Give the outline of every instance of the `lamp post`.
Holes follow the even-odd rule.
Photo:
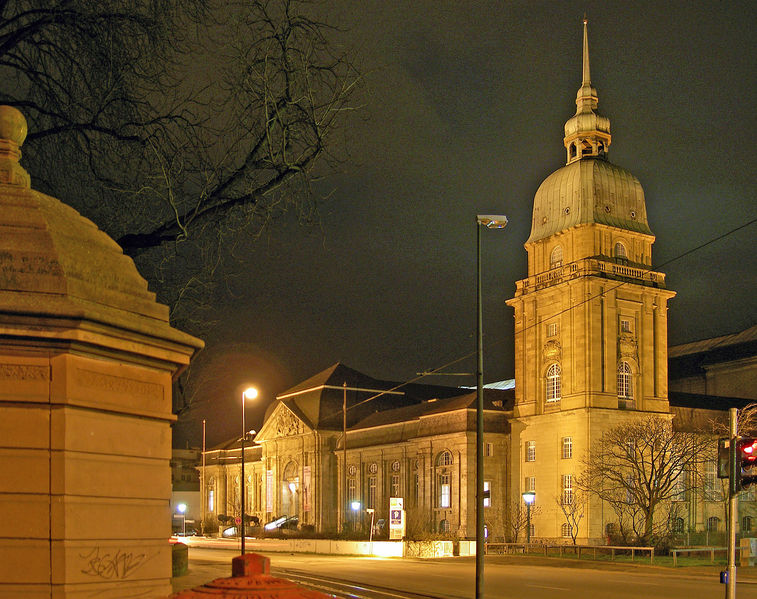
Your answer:
[[[476,370],[477,384],[477,400],[476,421],[477,425],[476,442],[476,569],[475,599],[483,599],[484,551],[484,490],[483,445],[484,424],[483,409],[483,353],[481,267],[481,226],[492,229],[503,229],[508,221],[505,215],[477,215],[476,219],[477,241],[476,267],[477,281],[477,329],[476,333],[477,341],[477,366]]]
[[[258,394],[257,388],[249,387],[242,392],[242,428],[241,451],[241,521],[240,526],[241,533],[240,537],[241,541],[241,554],[245,555],[245,523],[246,501],[246,489],[244,468],[245,464],[245,439],[246,435],[245,412],[245,398],[254,399]]]
[[[527,512],[527,546],[531,541],[531,506],[535,500],[535,492],[529,491],[521,494],[523,499],[526,504]]]
[[[185,513],[187,507],[185,503],[181,503],[176,506],[177,511],[181,517],[183,525],[182,526],[182,536],[186,538],[186,518]]]
[[[372,552],[372,542],[374,526],[375,509],[371,508],[367,508],[365,511],[371,515],[371,521],[369,537],[369,542],[371,545],[371,554]]]
[[[349,503],[353,513],[352,518],[353,530],[357,530],[357,514],[361,508],[361,504],[358,500],[354,500]]]

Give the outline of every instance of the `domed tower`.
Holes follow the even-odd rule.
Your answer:
[[[576,98],[577,112],[565,123],[566,164],[546,178],[535,194],[531,233],[525,245],[528,255],[528,277],[517,282],[515,297],[507,302],[515,311],[516,425],[513,429],[514,457],[522,486],[539,485],[542,498],[559,497],[570,485],[579,468],[578,458],[608,427],[644,412],[667,413],[667,301],[676,294],[665,289],[665,275],[651,270],[651,249],[655,238],[648,225],[643,188],[634,174],[607,161],[611,140],[609,119],[597,113],[598,97],[590,76],[587,23],[584,18],[582,83]],[[559,536],[560,518],[549,518],[550,507],[543,504],[542,519],[549,530],[535,530],[536,536]],[[588,529],[580,532],[582,538],[602,537],[598,523],[587,520]]]

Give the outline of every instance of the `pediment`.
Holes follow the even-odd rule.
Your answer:
[[[279,438],[291,437],[304,434],[311,431],[311,428],[299,417],[283,402],[279,401],[279,405],[273,410],[262,426],[260,431],[256,437],[258,443]]]

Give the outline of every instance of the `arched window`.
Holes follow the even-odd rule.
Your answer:
[[[552,251],[550,257],[550,268],[556,268],[562,265],[563,257],[563,252],[561,246],[557,245]]]
[[[567,538],[571,537],[571,529],[568,523],[563,523],[562,526],[561,530],[561,534],[563,538]]]
[[[445,450],[438,455],[436,463],[437,466],[448,466],[453,464],[453,458],[451,452],[447,450]]]
[[[548,369],[546,377],[546,402],[555,402],[561,400],[561,369],[558,363],[554,363]]]
[[[711,532],[717,532],[719,527],[720,520],[717,516],[713,516],[707,519],[707,530]]]
[[[448,520],[444,519],[439,522],[439,533],[448,533],[450,529],[450,526]]]
[[[626,248],[624,244],[620,242],[616,242],[614,252],[616,258],[623,259],[627,259],[628,257]]]
[[[632,371],[629,363],[625,361],[621,361],[618,367],[617,376],[617,391],[619,399],[628,400],[633,399],[632,375]]]
[[[450,451],[446,450],[438,455],[436,461],[436,469],[435,476],[436,480],[437,504],[438,508],[450,508],[452,496],[451,484],[452,476],[450,467],[454,461]]]

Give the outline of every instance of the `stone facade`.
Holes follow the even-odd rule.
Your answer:
[[[13,108],[0,106],[0,432],[3,473],[0,494],[3,528],[0,532],[0,597],[89,597],[160,596],[170,592],[171,562],[169,501],[173,378],[182,371],[203,342],[169,327],[167,307],[158,304],[132,262],[110,238],[70,208],[30,188],[29,177],[17,162],[27,126],[22,115]]]

